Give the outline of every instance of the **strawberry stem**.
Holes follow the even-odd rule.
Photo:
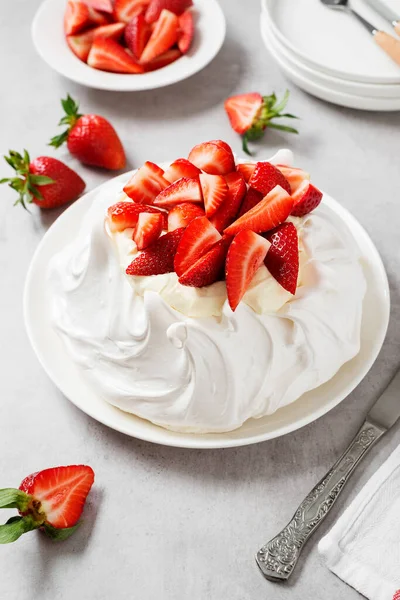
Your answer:
[[[13,517],[8,520],[6,524],[0,526],[0,544],[4,544],[11,543],[15,541],[25,533],[36,529],[40,527],[40,523],[36,522],[31,515],[27,515],[23,517]]]
[[[0,508],[16,508],[23,512],[27,510],[32,499],[32,497],[21,490],[12,488],[0,489]]]
[[[82,116],[79,112],[79,104],[68,94],[66,99],[60,101],[64,110],[65,114],[61,119],[58,124],[59,126],[67,124],[68,128],[60,134],[54,137],[50,140],[49,145],[58,148],[67,141],[69,133],[76,123],[78,119]]]
[[[4,178],[0,180],[0,184],[8,183],[9,187],[18,193],[19,196],[14,205],[21,204],[27,211],[26,203],[31,203],[35,197],[38,200],[43,200],[43,196],[38,189],[38,187],[55,183],[53,179],[40,175],[35,175],[30,173],[30,158],[29,154],[25,149],[23,155],[13,150],[9,150],[9,156],[3,156],[7,163],[15,170],[17,177],[9,178]]]

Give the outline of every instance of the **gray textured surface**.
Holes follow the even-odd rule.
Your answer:
[[[392,313],[388,336],[380,356],[365,380],[345,402],[320,420],[289,436],[250,447],[221,451],[188,451],[161,447],[131,439],[110,430],[81,413],[61,395],[45,375],[28,344],[22,318],[22,290],[30,257],[55,215],[32,210],[33,216],[12,207],[13,197],[7,188],[1,189],[0,269],[1,279],[0,312],[1,357],[0,448],[0,487],[16,485],[24,475],[49,465],[89,462],[96,471],[97,483],[86,508],[84,525],[71,540],[56,546],[33,532],[11,546],[0,546],[0,597],[5,600],[107,600],[112,599],[169,600],[253,600],[257,598],[293,599],[355,600],[359,595],[336,578],[321,564],[316,548],[317,541],[399,441],[399,426],[372,452],[371,459],[360,467],[337,507],[312,542],[291,584],[279,587],[263,580],[253,561],[254,551],[286,522],[301,499],[330,466],[354,434],[367,409],[391,377],[400,361],[399,188],[398,136],[400,113],[376,114],[343,109],[320,102],[289,84],[292,93],[289,110],[301,115],[300,136],[285,138],[271,131],[260,147],[259,156],[270,154],[282,145],[291,144],[299,164],[312,171],[314,181],[343,202],[367,229],[381,253],[391,281]],[[228,140],[238,152],[240,143],[229,127],[221,106],[224,98],[233,92],[253,90],[282,92],[288,84],[262,47],[258,26],[259,0],[245,2],[221,1],[228,23],[227,40],[220,54],[207,69],[185,82],[160,91],[134,94],[105,93],[81,88],[57,76],[35,55],[28,30],[39,0],[13,0],[0,5],[0,71],[2,75],[0,101],[0,152],[27,147],[34,156],[49,152],[45,142],[54,134],[60,114],[59,99],[68,91],[81,100],[82,108],[108,116],[122,135],[132,167],[149,158],[158,161],[185,154],[195,142],[218,137]],[[90,189],[108,178],[108,174],[80,168]],[[63,150],[57,155],[75,165]],[[4,163],[1,173],[9,173]]]

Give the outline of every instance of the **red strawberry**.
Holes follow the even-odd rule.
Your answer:
[[[178,36],[178,30],[179,24],[178,17],[173,13],[167,10],[163,10],[158,21],[156,23],[149,40],[141,56],[141,62],[146,63],[150,62],[170,49],[177,42]]]
[[[6,183],[20,195],[16,203],[20,203],[26,209],[26,203],[32,202],[44,209],[56,208],[74,200],[85,190],[85,183],[77,173],[58,160],[50,157],[39,157],[30,162],[29,154],[24,150],[24,157],[14,151],[10,151],[10,156],[4,157],[8,164],[16,171],[17,177],[1,179],[0,183]]]
[[[153,204],[154,200],[159,193],[170,184],[163,176],[165,172],[155,164],[149,161],[147,161],[141,168],[137,170],[124,187],[123,190],[134,202],[145,204]]]
[[[171,184],[158,195],[154,200],[154,204],[161,207],[168,207],[185,202],[193,202],[202,203],[202,194],[198,178],[194,179],[183,177]]]
[[[115,170],[123,169],[126,163],[125,152],[116,131],[106,119],[100,116],[91,114],[82,116],[78,113],[79,105],[68,95],[66,100],[62,100],[62,105],[66,114],[59,123],[68,125],[68,129],[58,136],[53,138],[49,144],[57,148],[67,141],[68,151],[83,163],[108,169]],[[99,38],[94,43],[100,42],[116,42]]]
[[[299,269],[299,261],[298,238],[296,227],[290,222],[280,224],[275,230],[269,232],[266,236],[271,245],[264,262],[271,274],[278,282],[281,286],[292,294],[296,292]]]
[[[283,188],[277,186],[254,207],[242,216],[226,229],[225,233],[229,235],[235,235],[240,231],[249,229],[257,233],[266,232],[276,227],[287,219],[293,208],[293,199]]]
[[[111,0],[84,0],[85,4],[86,4],[96,10],[101,11],[108,13],[113,13],[113,6]]]
[[[226,148],[215,142],[205,142],[195,146],[189,154],[188,158],[193,164],[207,173],[217,175],[224,175],[235,170],[234,158],[232,152],[228,152]]]
[[[291,214],[294,216],[301,217],[315,209],[320,203],[323,196],[322,192],[310,183],[306,179],[303,183],[292,196],[294,202],[294,206]]]
[[[160,214],[143,212],[139,214],[138,221],[133,235],[133,239],[135,242],[138,250],[143,250],[155,242],[161,235],[163,228],[163,216]]]
[[[209,143],[215,144],[220,147],[233,156],[233,153],[231,148],[228,143],[218,139],[214,140],[210,140]]]
[[[144,66],[146,72],[160,69],[174,62],[182,56],[180,51],[176,48],[171,48],[171,49],[147,63]]]
[[[100,12],[93,7],[87,4],[89,3],[85,1],[85,3],[87,6],[89,13],[90,26],[94,25],[96,26],[100,26],[107,25],[111,24],[109,19],[109,15],[106,15],[102,12]]]
[[[201,173],[199,178],[207,217],[211,217],[217,211],[227,198],[229,189],[224,177],[220,175],[212,175],[205,173]]]
[[[91,67],[100,70],[111,72],[126,74],[139,74],[144,72],[144,68],[136,62],[136,61],[122,46],[112,39],[99,38],[94,40],[93,44],[88,57],[87,64]]]
[[[89,25],[90,21],[89,12],[88,8],[85,3],[79,2],[75,2],[71,0],[67,2],[67,4],[64,15],[64,30],[66,35],[74,34],[79,32]]]
[[[166,230],[167,226],[167,214],[160,211],[154,207],[141,204],[137,204],[133,202],[126,201],[124,202],[118,202],[107,209],[109,227],[111,232],[122,231],[128,228],[134,228],[137,224],[139,216],[142,213],[161,214],[163,218],[163,225]]]
[[[290,185],[292,193],[293,194],[295,193],[303,182],[310,179],[310,175],[306,172],[301,169],[287,166],[283,165],[277,165],[277,167],[288,181]]]
[[[209,220],[220,233],[233,222],[237,215],[247,188],[244,180],[241,174],[237,172],[231,172],[224,177],[229,189],[227,198],[224,203]]]
[[[175,160],[165,172],[164,177],[172,183],[182,177],[193,179],[199,176],[201,172],[200,170],[186,159],[181,158],[176,160]]]
[[[141,252],[137,258],[130,264],[126,270],[127,275],[144,276],[157,275],[172,272],[174,271],[174,259],[178,245],[185,230],[183,228],[170,232],[162,236],[148,248]]]
[[[186,54],[189,50],[191,46],[193,40],[194,34],[194,25],[193,16],[191,11],[185,11],[179,18],[179,27],[180,31],[178,41],[178,47],[182,54]]]
[[[159,18],[163,10],[165,9],[179,16],[188,8],[193,4],[192,0],[151,0],[145,16],[148,23],[152,23],[156,22]]]
[[[151,0],[115,0],[114,7],[114,17],[116,21],[121,21],[127,23],[129,23],[133,17],[144,12],[149,4]]]
[[[394,595],[392,600],[400,600],[400,589],[396,591]]]
[[[239,212],[239,218],[246,213],[259,203],[263,199],[263,195],[259,192],[250,187],[247,192],[244,200]]]
[[[186,271],[179,279],[179,283],[183,285],[201,288],[207,286],[223,278],[225,261],[229,246],[232,240],[229,236],[223,236],[211,249],[202,256],[190,267]]]
[[[265,196],[277,185],[279,185],[286,190],[288,194],[291,194],[291,190],[289,182],[285,178],[279,169],[270,163],[268,162],[257,162],[253,173],[249,181],[249,186],[260,192]]]
[[[235,237],[232,242],[228,251],[225,270],[228,301],[232,311],[235,311],[238,305],[249,286],[256,272],[262,264],[268,251],[270,244],[266,239],[258,235],[252,231],[241,231]]]
[[[242,134],[251,128],[254,121],[260,112],[263,102],[262,96],[258,93],[249,93],[230,97],[225,101],[224,106],[232,127],[237,133]]]
[[[169,211],[168,216],[168,231],[172,231],[179,228],[186,227],[196,218],[201,216],[205,216],[204,210],[199,206],[190,202],[184,202],[186,203],[179,204],[175,206]]]
[[[116,40],[120,38],[125,28],[125,23],[114,23],[112,24],[104,25],[74,36],[67,36],[66,40],[70,48],[78,58],[84,62],[86,62],[94,39],[100,37],[107,38],[109,37]]]
[[[256,165],[256,163],[241,163],[237,165],[237,171],[239,171],[243,176],[246,182],[247,183],[248,183],[255,169]]]
[[[150,27],[145,20],[144,16],[142,13],[133,17],[126,27],[125,34],[125,40],[126,44],[136,59],[139,60],[148,41],[151,33]]]
[[[216,243],[222,238],[219,232],[214,228],[206,217],[198,217],[191,222],[185,230],[177,250],[174,263],[175,272],[180,276]]]

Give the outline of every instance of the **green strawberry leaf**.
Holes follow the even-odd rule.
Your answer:
[[[0,489],[0,508],[17,508],[22,511],[22,512],[26,510],[28,506],[31,499],[31,496],[20,490],[12,488]]]
[[[56,183],[55,182],[52,178],[46,176],[40,175],[31,175],[30,180],[33,184],[40,186]]]
[[[77,530],[81,523],[79,523],[72,527],[66,528],[56,528],[45,522],[44,526],[44,530],[47,536],[51,539],[55,541],[62,541],[67,539]]]
[[[32,517],[32,516],[28,515],[24,517],[14,517],[5,524],[0,526],[0,544],[4,544],[11,543],[17,540],[23,534],[38,528],[39,524],[35,522]]]

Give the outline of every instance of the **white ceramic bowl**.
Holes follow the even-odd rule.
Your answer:
[[[44,236],[32,260],[27,276],[24,295],[24,318],[29,338],[39,360],[51,379],[67,398],[88,415],[114,429],[134,437],[165,445],[203,449],[239,446],[260,442],[289,433],[313,421],[333,408],[353,390],[372,366],[383,343],[388,323],[390,303],[388,283],[384,267],[376,249],[366,232],[350,213],[328,195],[324,196],[324,204],[350,227],[361,252],[367,283],[367,293],[364,301],[361,334],[361,349],[356,357],[344,365],[330,381],[303,396],[299,400],[270,416],[247,421],[243,426],[233,432],[214,434],[204,434],[178,433],[161,428],[135,416],[121,411],[96,396],[78,367],[71,359],[61,339],[53,328],[50,320],[49,295],[46,274],[50,258],[73,240],[85,214],[90,207],[97,190],[85,195],[62,214]],[[123,186],[131,174],[127,173],[102,185],[102,190],[115,189],[116,182]]]
[[[66,0],[45,0],[37,11],[32,26],[32,35],[35,48],[44,61],[57,72],[71,80],[88,87],[105,90],[118,91],[137,91],[154,89],[170,85],[194,75],[212,61],[219,51],[225,39],[226,27],[225,18],[217,0],[195,0],[193,9],[196,14],[196,30],[192,47],[188,53],[173,63],[161,69],[143,74],[118,74],[97,70],[90,67],[75,56],[67,45],[63,29],[63,18]]]

